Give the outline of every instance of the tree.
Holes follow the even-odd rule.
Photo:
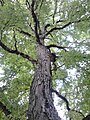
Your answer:
[[[74,68],[78,70],[78,74],[82,73],[85,68],[84,73],[89,64],[88,61],[90,60],[89,56],[85,50],[89,51],[89,46],[88,41],[89,37],[89,21],[90,23],[89,7],[90,1],[78,0],[74,1],[66,0],[25,0],[1,0],[0,13],[0,36],[1,56],[1,61],[6,72],[3,78],[6,83],[5,87],[0,89],[5,92],[1,93],[2,97],[1,102],[1,108],[5,115],[12,114],[12,120],[13,119],[25,119],[25,116],[22,117],[23,112],[26,111],[27,105],[24,103],[27,103],[27,96],[29,96],[29,104],[27,112],[27,120],[61,120],[54,106],[52,92],[57,93],[53,88],[55,87],[55,79],[61,79],[63,83],[62,92],[69,93],[71,88],[72,88],[73,84],[77,85],[77,80],[73,82],[71,78],[68,82],[68,70]],[[25,108],[21,115],[21,113],[16,113],[20,115],[15,116],[15,111],[12,113],[14,107],[17,111],[19,105],[20,109]],[[84,77],[80,75],[80,77],[77,77],[79,81],[78,81],[78,85],[84,81]],[[71,98],[67,97],[72,104]],[[30,95],[28,94],[30,85]],[[9,100],[13,103],[13,105],[10,104]],[[86,76],[88,77],[88,72],[86,72]],[[79,90],[83,90],[81,88],[79,86]],[[9,104],[6,108],[5,104]],[[15,89],[15,94],[12,93]],[[79,95],[78,100],[81,99]],[[62,100],[65,97],[61,97]],[[76,101],[75,104],[79,104]],[[7,107],[11,109],[9,111]],[[66,97],[64,100],[67,101]],[[79,80],[82,77],[81,82],[80,80]],[[81,97],[83,97],[83,92]],[[7,97],[9,99],[6,101]],[[72,94],[75,91],[73,90]],[[76,96],[74,95],[73,99]],[[6,80],[7,76],[8,80]],[[10,95],[11,92],[11,96]]]

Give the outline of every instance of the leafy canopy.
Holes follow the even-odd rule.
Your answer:
[[[35,11],[38,17],[40,24],[42,30],[48,23],[47,32],[54,28],[58,28],[50,33],[45,39],[45,44],[47,45],[54,44],[65,47],[66,51],[62,49],[55,48],[51,48],[51,51],[56,53],[58,57],[56,62],[57,68],[54,72],[53,68],[53,87],[56,88],[58,86],[60,93],[68,99],[71,109],[77,110],[81,111],[84,115],[88,114],[90,111],[90,106],[89,108],[90,102],[90,64],[90,24],[90,0],[36,0],[36,5],[37,9]],[[12,54],[0,48],[0,65],[3,71],[0,79],[0,83],[4,83],[0,88],[0,101],[11,111],[13,118],[11,119],[18,118],[24,120],[28,104],[29,87],[33,78],[34,71],[34,67],[31,62],[24,58],[19,55]],[[0,3],[0,40],[7,46],[13,50],[19,49],[18,50],[23,53],[32,56],[33,59],[37,59],[36,51],[35,47],[36,47],[35,33],[33,32],[34,24],[32,16],[26,4],[26,0],[1,0]],[[0,116],[1,120],[9,119],[3,113],[3,111],[0,111]],[[66,104],[60,98],[59,105]],[[57,81],[59,81],[61,85],[57,85]],[[71,112],[70,118],[73,114]],[[72,71],[74,72],[72,75]],[[62,26],[67,25],[64,27]],[[66,105],[65,108],[66,110]]]

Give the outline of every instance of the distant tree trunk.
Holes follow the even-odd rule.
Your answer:
[[[51,87],[52,89],[51,70],[51,61],[49,55],[50,54],[48,50],[44,45],[39,45],[38,43],[37,47],[38,61],[38,63],[37,68],[35,72],[34,78],[32,82],[32,84],[30,90],[29,106],[28,115],[28,120],[61,120],[61,118],[59,117],[57,112],[54,106],[53,101]]]

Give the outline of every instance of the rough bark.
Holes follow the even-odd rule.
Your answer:
[[[37,68],[35,72],[34,78],[32,82],[31,88],[30,89],[30,93],[29,104],[30,104],[28,112],[28,120],[61,120],[61,118],[59,117],[57,112],[54,106],[53,101],[51,89],[52,85],[51,74],[51,65],[50,56],[49,58],[50,51],[48,51],[48,50],[45,46],[41,45],[38,44],[37,47],[38,60],[38,64]]]

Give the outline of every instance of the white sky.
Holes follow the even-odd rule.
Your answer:
[[[61,118],[63,119],[61,120],[66,120],[66,118],[64,114],[65,113],[65,109],[63,105],[62,107],[58,105],[58,101],[62,99],[59,98],[55,95],[54,94],[55,99],[54,97],[54,104],[58,113],[58,114],[60,117]]]
[[[63,100],[61,99],[56,95],[54,93],[54,104],[58,113],[58,114],[62,119],[63,120],[67,120],[66,117],[65,113],[67,110],[62,104],[62,108],[58,103],[58,101]],[[68,70],[68,76],[72,76],[72,79],[75,79],[76,77],[76,69],[74,67],[72,70]],[[57,82],[57,86],[58,85],[56,89],[57,91],[61,88],[59,87],[62,87],[62,82],[61,84],[59,79]]]

